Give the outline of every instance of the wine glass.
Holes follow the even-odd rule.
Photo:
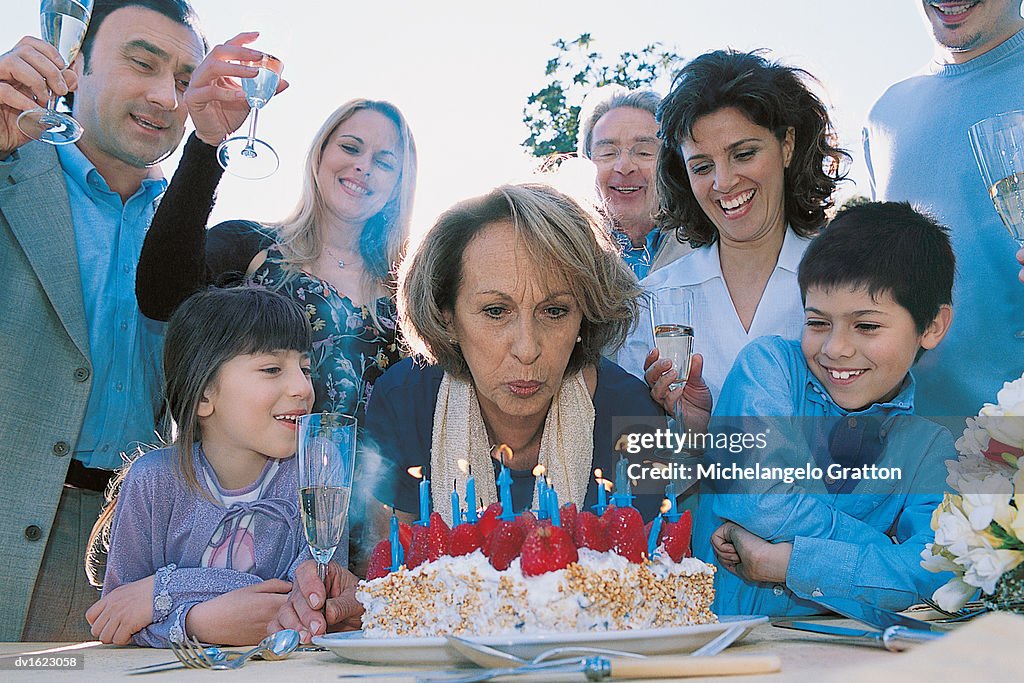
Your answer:
[[[78,53],[87,30],[94,0],[40,0],[40,22],[42,39],[55,47],[68,66]],[[82,125],[69,114],[56,111],[56,98],[51,94],[45,107],[38,107],[24,112],[17,118],[17,124],[22,133],[33,139],[55,145],[71,144],[80,139],[83,132]]]
[[[995,210],[1004,225],[1020,248],[1024,248],[1024,111],[1017,110],[996,115],[973,124],[968,131],[973,151],[983,180],[994,205]],[[1017,338],[1024,338],[1024,328],[1014,333]]]
[[[318,573],[322,581],[326,581],[327,566],[343,536],[353,482],[356,447],[357,422],[355,417],[336,413],[315,413],[298,418],[297,445],[298,481],[301,514],[310,551],[318,566]]]
[[[218,146],[218,161],[227,172],[242,178],[256,180],[265,178],[275,173],[279,165],[278,155],[270,145],[255,136],[259,111],[275,94],[283,68],[282,61],[269,54],[264,54],[259,60],[241,60],[236,63],[246,66],[259,68],[258,74],[251,78],[241,78],[241,85],[251,109],[250,127],[247,136],[230,137]]]
[[[650,290],[647,294],[655,346],[659,349],[659,357],[671,360],[673,368],[677,374],[677,379],[670,384],[670,390],[685,387],[692,357],[694,333],[691,325],[692,303],[692,292],[682,287],[667,287]],[[675,403],[673,414],[677,430],[683,431],[683,400],[681,396]]]

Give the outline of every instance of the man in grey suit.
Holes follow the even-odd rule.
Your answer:
[[[0,472],[4,492],[0,499],[0,575],[5,578],[0,606],[0,640],[73,640],[90,638],[84,612],[99,595],[85,580],[83,561],[87,538],[98,513],[109,474],[134,443],[152,443],[159,405],[161,328],[140,316],[134,294],[135,269],[144,235],[166,183],[156,164],[181,142],[187,113],[180,99],[207,48],[188,0],[97,0],[81,52],[68,69],[54,47],[28,36],[0,57],[0,309],[4,318],[0,332]],[[19,113],[47,101],[48,89],[67,98],[85,133],[77,144],[55,147],[27,139],[15,125]]]

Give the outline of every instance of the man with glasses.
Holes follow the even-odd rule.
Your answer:
[[[690,251],[689,245],[678,242],[670,232],[658,230],[653,216],[659,205],[654,174],[659,146],[655,113],[661,97],[651,90],[629,91],[619,85],[600,89],[589,95],[581,113],[577,147],[579,156],[591,160],[596,168],[596,188],[613,236],[622,248],[623,258],[639,279]]]

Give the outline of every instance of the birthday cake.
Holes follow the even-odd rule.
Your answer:
[[[634,507],[610,507],[601,515],[578,513],[572,503],[561,508],[558,520],[538,520],[528,511],[511,520],[500,520],[501,505],[494,503],[476,523],[460,523],[450,530],[438,513],[431,514],[429,525],[404,526],[390,537],[403,547],[392,552],[391,539],[384,539],[374,548],[366,581],[360,581],[356,595],[365,610],[362,620],[364,636],[374,638],[404,636],[481,635],[547,632],[625,630],[712,623],[718,620],[712,612],[714,567],[690,556],[691,517],[685,512],[676,521],[660,522],[653,535]]]

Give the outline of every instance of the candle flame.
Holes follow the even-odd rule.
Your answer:
[[[599,484],[603,486],[608,492],[612,492],[613,485],[612,481],[603,478],[599,480]]]
[[[603,473],[601,468],[596,468],[594,471],[595,478],[600,481],[603,477]]]
[[[663,500],[660,510],[661,514],[667,513],[671,508],[670,502],[667,498]]]
[[[460,472],[464,474],[467,474],[469,470],[469,462],[465,459],[460,458],[457,462],[457,466]]]
[[[508,445],[503,443],[497,447],[497,452],[501,463],[504,465],[506,457],[511,460],[513,456],[513,451]]]
[[[629,444],[627,434],[621,434],[616,442],[614,446],[614,450],[618,452],[626,451]]]
[[[532,471],[533,476],[537,477],[545,474],[545,468],[542,464],[538,464]]]
[[[419,479],[423,479],[423,466],[417,466],[415,467],[411,467],[407,469],[408,474],[413,477]]]

